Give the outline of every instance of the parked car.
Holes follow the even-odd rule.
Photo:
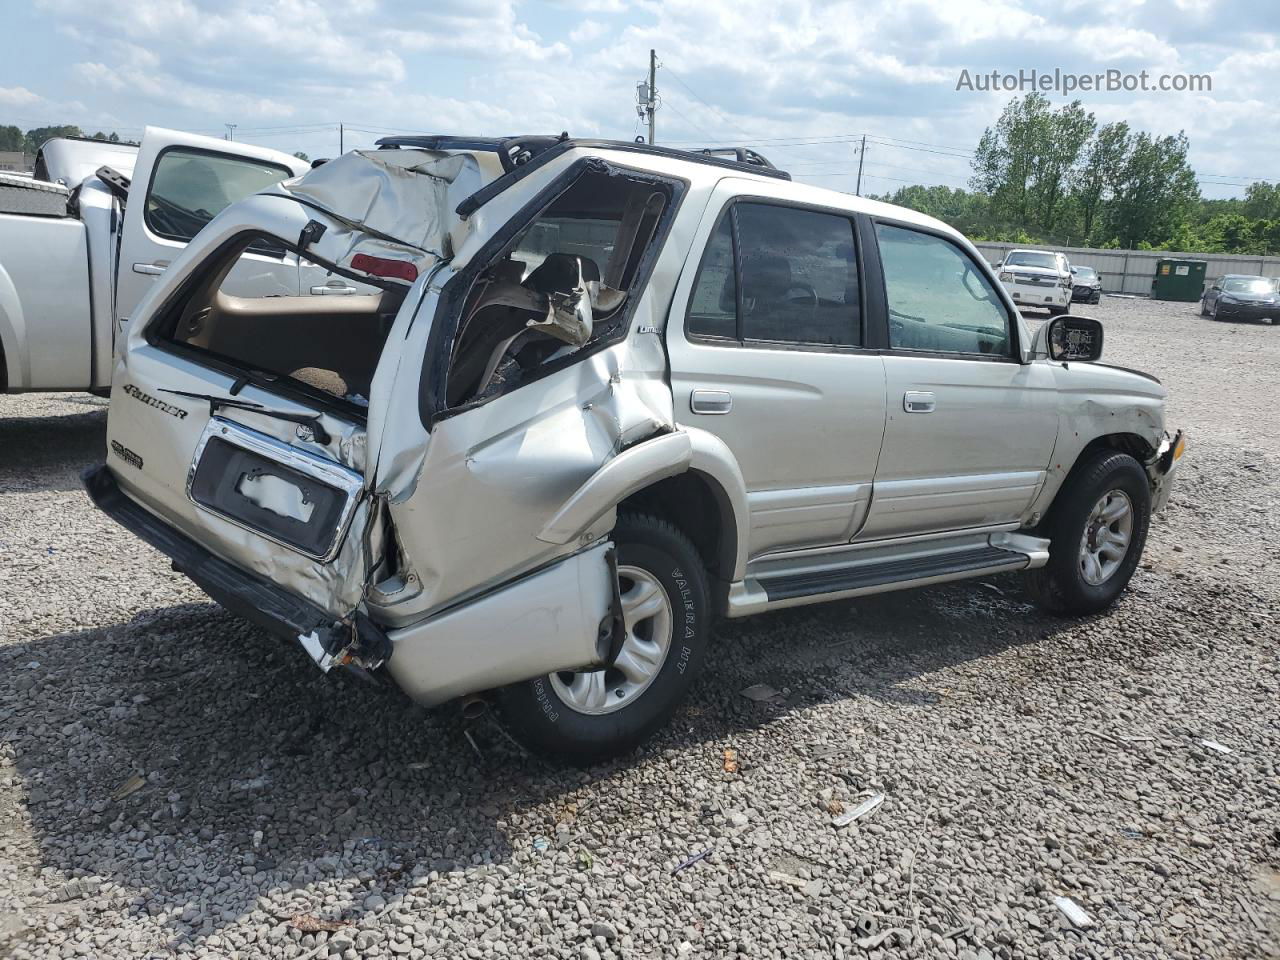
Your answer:
[[[1208,316],[1216,320],[1265,320],[1273,324],[1280,322],[1280,293],[1277,289],[1277,279],[1251,275],[1225,275],[1212,281],[1203,293],[1200,312],[1202,316]]]
[[[1072,294],[1071,298],[1072,302],[1082,302],[1090,304],[1096,304],[1100,302],[1101,290],[1101,280],[1094,268],[1086,266],[1071,266],[1071,271],[1073,282]]]
[[[288,155],[264,148],[148,127],[140,146],[60,137],[45,143],[37,154],[35,178],[25,181],[7,180],[0,192],[0,391],[105,391],[110,381],[114,344],[135,306],[203,225],[227,205],[279,180],[300,174],[309,166]],[[297,261],[284,247],[259,245],[234,272],[232,282],[241,293],[298,295],[301,278]]]
[[[1072,299],[1073,281],[1070,263],[1064,254],[1050,251],[1021,249],[1009,251],[998,266],[998,278],[1017,305],[1024,308],[1043,308],[1052,316],[1068,312]]]
[[[85,474],[96,505],[157,548],[221,604],[300,644],[323,670],[349,669],[392,680],[423,705],[489,691],[522,741],[580,762],[627,750],[668,720],[701,668],[714,662],[712,619],[1021,570],[1036,601],[1057,613],[1092,614],[1114,602],[1139,564],[1151,515],[1165,504],[1184,444],[1164,429],[1165,390],[1154,377],[1097,363],[1104,333],[1096,320],[1060,316],[1033,333],[974,247],[946,224],[906,209],[797,183],[748,150],[728,158],[627,142],[537,138],[394,137],[228,206],[200,232],[138,306],[113,378],[106,463]],[[244,252],[264,239],[377,294],[328,299],[230,294],[224,285]]]

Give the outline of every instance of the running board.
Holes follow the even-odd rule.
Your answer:
[[[992,535],[953,537],[937,541],[838,548],[756,562],[744,581],[731,585],[728,598],[728,617],[746,616],[760,611],[922,586],[1043,566],[1048,558],[1048,541],[1022,534],[1000,532]]]

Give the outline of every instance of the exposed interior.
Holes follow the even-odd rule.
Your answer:
[[[537,375],[538,370],[617,334],[629,295],[672,195],[668,183],[590,169],[577,178],[482,271],[466,297],[446,383],[450,406],[491,397]],[[288,252],[284,257],[264,250],[262,237],[247,237],[197,284],[181,309],[160,327],[162,338],[254,374],[261,374],[325,402],[336,402],[358,416],[365,407],[381,352],[408,287],[403,283],[380,281],[381,288],[351,280]]]
[[[481,273],[468,293],[454,346],[446,386],[447,404],[454,406],[495,396],[536,377],[543,368],[616,335],[646,253],[656,236],[661,217],[671,198],[669,186],[648,179],[592,170],[578,177]]]
[[[262,238],[253,238],[228,254],[218,268],[202,279],[166,331],[169,340],[245,370],[277,379],[306,393],[337,401],[358,414],[367,404],[372,380],[385,341],[408,288],[391,282],[383,289],[339,276],[304,258],[296,264],[292,253],[282,258],[261,253]]]

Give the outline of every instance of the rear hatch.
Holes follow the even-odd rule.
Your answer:
[[[431,274],[447,257],[455,205],[483,182],[471,157],[421,151],[354,152],[228,208],[204,228],[140,306],[115,372],[109,416],[107,465],[125,495],[212,554],[304,598],[336,619],[347,619],[360,603],[365,583],[386,554],[388,530],[370,490],[376,469],[368,444],[369,421],[380,422],[396,374],[398,345],[412,322]],[[236,273],[243,255],[287,248],[300,254],[295,276],[280,278],[294,296],[247,297]]]

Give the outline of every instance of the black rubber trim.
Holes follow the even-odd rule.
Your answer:
[[[309,602],[293,595],[273,584],[220,559],[137,504],[121,491],[114,476],[105,463],[84,470],[82,480],[90,498],[96,506],[127,530],[172,559],[175,569],[186,575],[214,600],[226,609],[268,631],[290,639],[330,625],[334,618]]]
[[[987,546],[959,553],[950,553],[942,556],[905,559],[869,566],[863,565],[814,573],[800,574],[760,580],[769,602],[837,592],[962,572],[1021,561],[1021,566],[1030,561],[1023,553]]]

